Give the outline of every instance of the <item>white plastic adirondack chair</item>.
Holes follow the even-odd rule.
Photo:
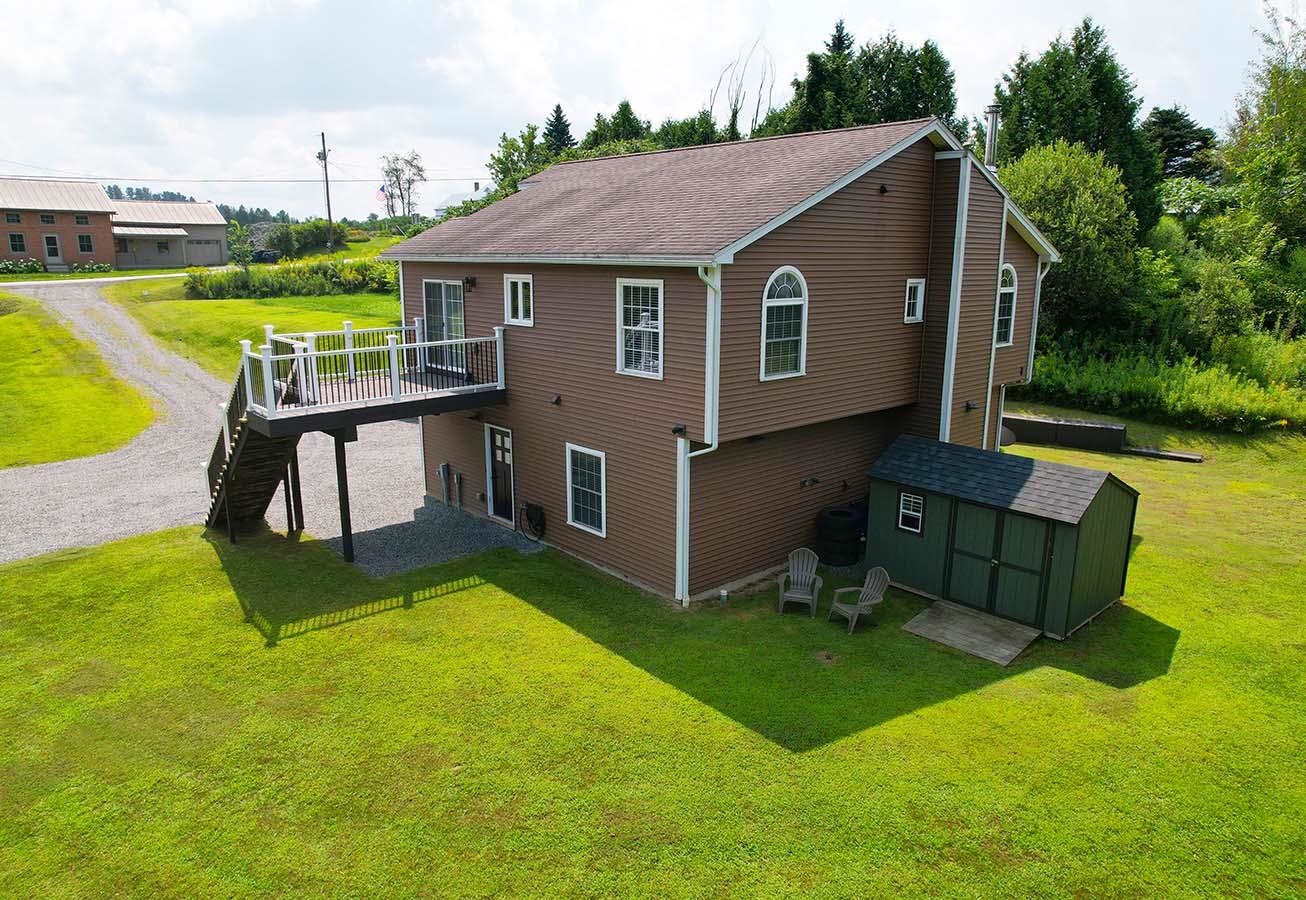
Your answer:
[[[890,578],[885,568],[877,566],[869,570],[862,586],[837,589],[834,593],[831,609],[827,617],[828,622],[836,612],[849,620],[848,633],[852,633],[860,615],[870,616],[874,606],[883,601],[885,591],[889,584]],[[857,596],[854,600],[841,601],[839,596],[856,592]]]
[[[783,612],[784,605],[789,602],[808,604],[813,618],[814,618],[823,581],[816,573],[819,559],[815,552],[807,548],[798,548],[789,554],[789,571],[779,576],[779,602],[778,611]]]

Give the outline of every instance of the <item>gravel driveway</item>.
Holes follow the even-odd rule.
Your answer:
[[[179,525],[202,524],[207,510],[207,490],[202,469],[212,450],[218,427],[217,405],[231,389],[185,359],[159,346],[123,309],[101,297],[97,288],[85,282],[60,282],[6,289],[35,298],[80,336],[96,344],[115,374],[144,391],[155,402],[156,422],[124,448],[109,453],[48,464],[0,470],[0,563],[67,548],[88,546]],[[411,420],[362,425],[358,442],[347,445],[351,508],[359,564],[376,572],[402,570],[448,557],[433,526],[414,528],[414,511],[423,501],[418,426]],[[307,434],[299,445],[307,531],[339,547],[340,528],[335,489],[333,443],[329,435]],[[507,543],[517,545],[525,539],[499,528],[484,529],[469,522],[460,542],[461,553]],[[279,493],[270,506],[268,520],[273,529],[285,529],[284,503]],[[367,549],[387,544],[384,560],[368,561]],[[239,348],[233,339],[233,372]]]

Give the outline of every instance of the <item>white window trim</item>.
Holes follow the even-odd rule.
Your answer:
[[[8,252],[13,253],[27,253],[26,235],[20,232],[18,233],[8,233]],[[21,249],[14,249],[13,245],[15,237],[19,238],[19,242],[23,245]]]
[[[917,534],[922,532],[924,513],[924,496],[909,493],[904,491],[900,491],[897,518],[897,527],[901,530]],[[918,523],[916,528],[903,524],[903,513],[916,517]],[[904,504],[909,498],[919,503],[919,511],[905,509]]]
[[[512,443],[512,429],[486,422],[483,429],[484,434],[486,492],[486,505],[487,517],[493,521],[508,525],[515,526],[515,508],[511,508],[509,518],[498,517],[494,512],[493,445],[492,430],[507,432],[509,440],[508,452],[515,454],[515,447]],[[510,494],[516,504],[515,466],[515,455],[507,464],[511,474]],[[570,472],[570,460],[568,454],[568,472]],[[570,488],[568,494],[568,504],[570,508]]]
[[[94,248],[93,237],[88,234],[77,234],[78,252],[82,254],[94,254]],[[88,249],[81,249],[82,238],[85,238],[88,245]]]
[[[765,382],[800,377],[806,375],[806,353],[808,333],[808,306],[810,298],[807,282],[801,272],[795,267],[786,265],[776,269],[767,279],[762,294],[759,343],[759,381]],[[768,308],[772,306],[787,306],[795,304],[795,298],[777,299],[768,299],[770,286],[778,276],[787,273],[794,275],[802,286],[803,296],[801,300],[801,331],[799,353],[799,367],[797,372],[770,374],[766,374],[766,316]]]
[[[1000,270],[999,278],[997,322],[995,323],[994,336],[996,347],[1008,347],[1013,346],[1014,342],[1016,318],[1016,310],[1018,294],[1018,275],[1015,268],[1009,263],[1005,263]],[[1002,295],[1007,289],[1002,288],[1002,277],[1008,270],[1012,274],[1012,285],[1010,289],[1011,297],[1011,305],[1009,339],[1004,342],[998,340],[999,327],[1002,320],[1001,309]]]
[[[656,380],[662,380],[665,367],[664,352],[664,330],[665,326],[664,311],[664,281],[659,279],[616,278],[616,373],[619,374]],[[624,305],[623,290],[624,286],[649,287],[657,287],[658,294],[658,367],[656,372],[624,369]]]
[[[904,295],[904,324],[914,324],[923,322],[926,278],[908,278],[906,284]],[[908,308],[912,287],[918,287],[917,300],[917,310],[915,316],[909,315]]]
[[[22,224],[22,218],[21,213],[8,211],[5,214],[5,220],[6,224]]]
[[[74,214],[74,226],[89,226],[90,222],[89,215],[83,214]]]
[[[605,539],[608,507],[606,485],[606,453],[568,442],[565,445],[565,459],[567,503],[567,522],[570,526]],[[573,493],[571,455],[575,451],[598,457],[601,463],[600,474],[600,485],[602,505],[602,528],[597,530],[586,524],[576,521],[573,516]]]
[[[533,286],[533,276],[529,274],[505,274],[503,278],[504,288],[504,324],[527,327],[533,327],[533,314],[535,306],[535,292]],[[511,282],[525,283],[530,286],[531,300],[531,315],[527,317],[513,317],[511,301]]]

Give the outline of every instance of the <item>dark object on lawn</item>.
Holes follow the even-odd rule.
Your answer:
[[[1118,600],[1125,590],[1138,492],[1111,473],[902,435],[872,465],[866,559],[872,565],[892,565],[895,583],[931,598],[949,600],[967,607],[1031,626],[1054,638],[1063,639]]]
[[[1052,445],[1103,452],[1120,453],[1173,461],[1200,463],[1204,457],[1195,453],[1132,447],[1126,444],[1126,425],[1067,419],[1007,414],[1003,416],[1002,447],[1016,441],[1032,444]]]
[[[862,556],[861,541],[862,523],[856,510],[849,506],[833,506],[820,510],[817,521],[816,552],[822,563],[832,566],[847,566],[856,564]]]
[[[282,255],[280,251],[269,249],[255,249],[250,260],[254,263],[276,263],[281,259]]]

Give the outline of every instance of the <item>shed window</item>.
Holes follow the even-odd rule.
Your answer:
[[[170,247],[169,242],[165,240],[166,241],[156,241],[156,250],[158,254],[165,255],[170,253]]]
[[[505,311],[505,322],[514,325],[533,326],[533,279],[531,275],[504,275]]]
[[[17,212],[5,212],[5,222],[8,224],[17,224],[21,223],[21,214]]]
[[[90,225],[89,216],[84,214],[75,214],[74,219],[76,225],[85,226]]]
[[[45,225],[54,225],[56,221],[54,214],[40,214],[40,224]]]
[[[923,321],[923,304],[925,289],[925,279],[921,278],[907,279],[904,309],[904,323],[918,323]]]
[[[605,508],[606,488],[605,453],[567,443],[566,447],[567,457],[568,524],[601,537],[606,536]]]
[[[26,253],[25,236],[21,233],[9,233],[9,244],[11,252],[16,253]]]
[[[93,247],[92,236],[88,234],[77,234],[78,248],[80,253],[87,254],[93,253]]]
[[[1013,344],[1015,310],[1017,286],[1016,270],[1009,264],[1002,267],[999,286],[997,319],[995,333],[995,341],[998,346],[1009,346]]]
[[[785,265],[771,275],[765,287],[762,308],[761,360],[760,379],[764,381],[803,375],[805,371],[805,353],[807,314],[807,292],[804,278],[797,269]]]
[[[915,533],[920,533],[922,529],[924,501],[922,496],[901,492],[899,496],[898,528]]]
[[[663,375],[662,353],[663,345],[663,282],[659,280],[617,279],[617,304],[618,324],[617,369],[618,373],[661,379]]]

